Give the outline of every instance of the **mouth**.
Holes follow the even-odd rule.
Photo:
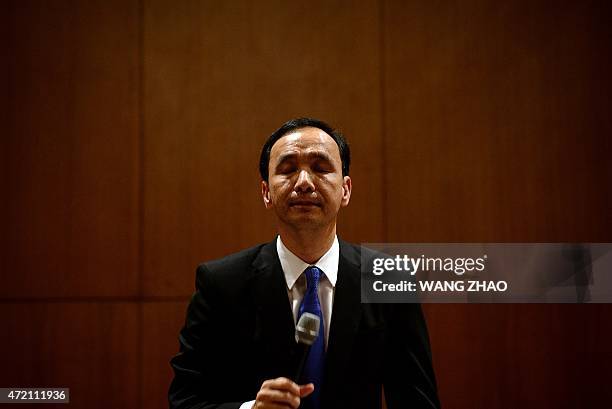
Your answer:
[[[320,203],[314,201],[298,200],[299,201],[294,201],[290,202],[290,207],[321,207]]]

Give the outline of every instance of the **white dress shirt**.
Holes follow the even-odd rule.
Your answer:
[[[306,278],[303,272],[310,266],[317,266],[323,273],[319,282],[318,291],[324,323],[325,346],[327,350],[335,287],[337,280],[339,260],[339,243],[336,235],[332,245],[324,255],[316,262],[312,264],[306,263],[290,251],[284,244],[278,235],[276,245],[277,251],[285,278],[289,303],[293,313],[294,323],[297,323],[299,308],[307,288]],[[255,400],[242,403],[239,409],[249,409],[253,407]]]

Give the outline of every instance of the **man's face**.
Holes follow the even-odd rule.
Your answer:
[[[299,229],[314,229],[334,226],[339,208],[349,205],[351,191],[351,181],[348,176],[342,177],[342,165],[338,145],[325,131],[312,127],[307,127],[293,131],[282,137],[273,145],[270,156],[268,182],[262,181],[262,195],[266,208],[273,209],[280,223]]]

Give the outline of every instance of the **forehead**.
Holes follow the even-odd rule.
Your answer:
[[[271,158],[277,158],[282,155],[293,154],[299,155],[320,152],[327,153],[332,159],[340,161],[340,155],[338,146],[332,137],[321,129],[313,127],[305,127],[293,131],[285,135],[276,141],[272,147],[271,152]]]

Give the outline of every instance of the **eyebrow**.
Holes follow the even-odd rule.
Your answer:
[[[323,151],[313,151],[306,154],[309,159],[318,159],[326,161],[330,163],[334,163],[330,155]],[[277,165],[278,166],[285,162],[289,160],[294,159],[298,156],[297,153],[292,152],[280,155]]]

